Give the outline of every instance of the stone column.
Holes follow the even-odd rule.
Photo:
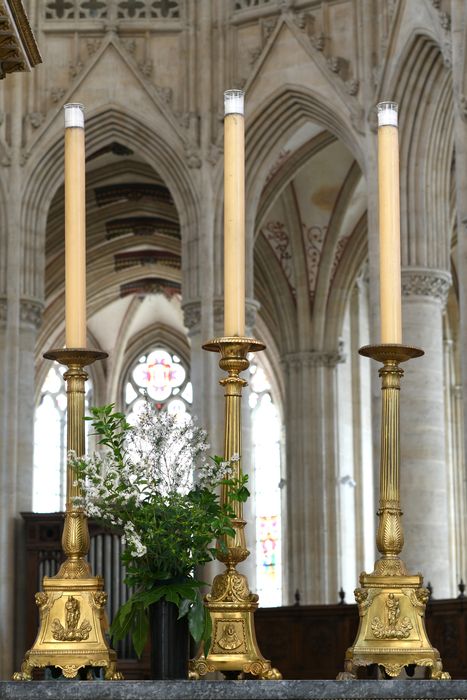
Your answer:
[[[467,354],[464,350],[467,346],[467,80],[465,68],[465,54],[467,47],[467,4],[462,0],[451,0],[452,67],[453,104],[453,121],[455,144],[455,164],[454,177],[456,197],[457,240],[455,264],[457,275],[459,308],[460,312],[459,343],[463,350],[460,354],[461,375],[460,386],[461,395],[460,402],[467,397]],[[463,425],[462,427],[463,453],[467,455],[467,411],[464,406],[462,414]],[[464,553],[462,560],[458,562],[460,570],[457,575],[465,577],[467,573],[463,567],[463,562],[467,562]],[[461,521],[457,523],[457,529],[463,527],[463,520],[465,516],[461,513]],[[467,496],[464,479],[462,486],[464,501]]]
[[[371,366],[368,359],[359,355],[359,348],[369,343],[369,299],[368,280],[363,276],[357,279],[351,295],[350,304],[351,327],[350,338],[349,361],[351,366],[353,457],[353,465],[356,484],[355,491],[356,572],[358,577],[362,571],[371,571],[375,560],[375,534],[374,471],[372,441],[371,386]],[[351,600],[350,589],[347,594]],[[345,527],[345,519],[341,526]],[[346,516],[341,514],[341,519]]]
[[[404,343],[422,348],[426,352],[423,358],[413,360],[403,365],[405,375],[401,384],[401,500],[405,541],[402,556],[410,572],[422,572],[426,582],[431,581],[436,598],[450,597],[455,594],[451,581],[452,562],[450,556],[450,542],[448,500],[447,450],[445,416],[442,316],[451,282],[450,274],[441,270],[414,268],[405,268],[402,272]]]
[[[338,535],[336,518],[338,441],[336,418],[337,399],[336,366],[342,359],[340,352],[304,351],[286,355],[284,359],[284,369],[286,373],[286,403],[284,412],[286,417],[287,452],[286,499],[287,503],[286,526],[283,557],[287,564],[286,587],[288,604],[293,603],[294,592],[298,588],[303,604],[336,602],[338,588]]]
[[[467,520],[464,456],[463,427],[464,418],[462,385],[458,383],[459,371],[457,366],[458,360],[455,356],[455,341],[451,338],[444,339],[446,424],[447,434],[447,461],[449,468],[449,511],[452,540],[451,544],[452,558],[456,565],[451,571],[452,586],[457,586],[461,578],[465,580],[465,573],[467,569],[467,557],[466,546],[467,534],[466,530]]]
[[[24,298],[22,291],[24,280],[29,271],[23,268],[23,233],[21,227],[21,190],[23,177],[21,151],[24,76],[18,74],[11,77],[12,92],[10,122],[11,159],[9,163],[7,221],[6,229],[2,231],[6,274],[1,320],[0,331],[0,348],[2,352],[2,363],[0,367],[0,382],[1,392],[0,411],[3,439],[0,451],[0,568],[1,574],[0,599],[0,678],[8,678],[26,651],[22,633],[24,621],[23,603],[25,574],[23,556],[21,511],[32,510],[34,423],[34,356],[36,333],[40,321],[42,305],[39,299]]]

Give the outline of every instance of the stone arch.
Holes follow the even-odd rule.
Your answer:
[[[151,165],[157,164],[157,170],[169,187],[180,217],[183,250],[197,257],[197,243],[199,232],[199,201],[194,182],[184,162],[180,147],[175,141],[162,138],[159,132],[138,114],[114,105],[107,105],[91,112],[86,123],[86,146],[88,154],[115,140],[135,150]],[[47,215],[52,198],[63,179],[63,133],[54,129],[50,136],[47,147],[34,157],[29,167],[24,191],[22,217],[23,245],[23,268],[25,272],[22,284],[22,291],[25,296],[43,299],[44,246]],[[184,285],[188,299],[198,294],[199,280],[193,271],[197,268],[196,261],[191,260],[188,267],[185,254],[184,271]]]
[[[327,309],[328,300],[332,287],[332,268],[336,252],[337,243],[342,232],[342,227],[345,211],[359,183],[361,175],[359,167],[354,161],[341,188],[330,220],[328,230],[324,242],[318,272],[313,311],[313,319],[312,332],[313,336],[312,347],[324,347],[324,338],[326,334],[326,327],[329,320]],[[326,349],[330,351],[336,350],[338,337],[335,345]],[[353,255],[357,252],[352,245]],[[367,246],[365,240],[362,245]],[[351,279],[350,285],[355,281]],[[350,292],[350,286],[347,287]]]
[[[400,104],[400,159],[406,164],[401,181],[401,234],[402,240],[401,257],[403,266],[433,267],[439,269],[449,269],[450,237],[450,186],[453,151],[453,116],[452,77],[444,62],[440,48],[431,37],[425,34],[419,34],[407,43],[392,77],[385,87],[385,95],[390,95]]]
[[[247,207],[247,220],[255,221],[257,208],[269,169],[273,163],[282,143],[302,124],[307,121],[315,122],[330,132],[344,143],[364,171],[365,161],[361,145],[354,129],[349,126],[336,109],[332,109],[321,96],[304,86],[286,85],[272,93],[267,102],[257,109],[248,121],[249,126],[246,137],[247,187],[250,197]]]
[[[261,318],[278,345],[279,352],[283,355],[296,347],[297,341],[296,337],[297,329],[296,319],[297,311],[292,299],[291,292],[279,263],[266,240],[261,236],[258,240],[256,248],[255,271],[255,296],[262,305]]]
[[[246,116],[245,146],[246,150],[246,260],[252,260],[254,241],[258,223],[257,216],[267,177],[283,144],[300,126],[309,121],[319,124],[336,138],[342,141],[357,161],[363,173],[365,166],[365,160],[360,138],[355,129],[340,114],[337,105],[333,108],[318,94],[302,85],[287,84],[280,87],[270,95],[266,101],[256,108],[254,113]],[[215,231],[222,231],[222,209],[219,205],[217,209]],[[249,271],[247,265],[247,296],[251,294],[253,287],[252,267]],[[223,260],[218,249],[215,254],[215,261]],[[218,271],[216,284],[216,288],[222,288]],[[220,241],[221,237],[217,236],[215,241]]]
[[[368,234],[368,225],[366,213],[360,218],[350,237],[346,249],[337,269],[330,289],[326,307],[326,321],[324,332],[323,346],[331,351],[338,347],[346,307],[353,285],[367,258],[368,254],[367,238]]]

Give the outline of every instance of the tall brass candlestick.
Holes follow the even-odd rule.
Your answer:
[[[356,588],[355,595],[359,610],[359,627],[354,644],[347,650],[345,660],[345,671],[337,677],[344,680],[357,678],[358,667],[378,664],[390,678],[399,676],[404,668],[415,665],[425,667],[432,679],[450,679],[449,674],[444,671],[438,650],[431,646],[425,627],[425,610],[429,597],[429,591],[424,587],[422,574],[409,574],[400,556],[404,541],[401,517],[399,476],[400,472],[400,380],[403,375],[400,363],[423,355],[423,351],[417,348],[393,344],[362,347],[359,351],[361,355],[377,360],[383,364],[379,372],[382,382],[381,444],[379,522],[376,543],[381,556],[377,561],[373,572],[360,574],[360,588]]]
[[[76,485],[72,470],[67,470],[67,499],[62,543],[65,559],[56,576],[43,578],[43,591],[36,593],[36,602],[40,611],[40,626],[34,645],[26,654],[20,672],[13,675],[14,680],[32,680],[33,668],[58,667],[65,678],[76,678],[83,668],[88,675],[94,673],[93,669],[104,668],[105,678],[110,680],[121,679],[122,675],[116,669],[116,654],[109,646],[106,638],[107,622],[105,614],[105,605],[107,598],[102,577],[92,576],[89,564],[86,560],[90,542],[87,519],[81,507],[75,504],[75,497],[82,495]],[[85,451],[84,410],[86,372],[84,368],[97,360],[107,357],[106,353],[92,350],[58,349],[45,353],[44,358],[55,360],[69,367],[64,375],[67,385],[67,448],[82,456]]]
[[[55,577],[43,577],[43,591],[36,593],[36,602],[40,611],[40,626],[34,645],[26,654],[20,672],[13,675],[14,680],[31,680],[34,668],[55,667],[60,669],[65,678],[76,678],[82,669],[91,676],[95,669],[105,669],[105,679],[121,679],[122,675],[116,670],[116,654],[109,646],[106,638],[107,622],[104,609],[107,598],[102,577],[92,576],[90,566],[86,559],[90,543],[87,518],[81,506],[77,505],[77,499],[82,495],[71,468],[67,466],[66,509],[62,543],[65,559]],[[78,457],[85,454],[85,382],[88,376],[84,368],[97,360],[107,358],[107,353],[86,349],[85,229],[84,192],[84,125],[82,105],[65,105],[65,162],[66,338],[67,348],[50,351],[43,356],[69,367],[64,375],[67,385],[67,452],[74,451]]]
[[[212,671],[221,671],[227,678],[248,674],[265,679],[281,679],[281,674],[260,653],[256,639],[253,615],[258,606],[258,596],[250,591],[246,577],[237,571],[237,565],[248,557],[249,553],[246,544],[242,503],[235,503],[236,518],[234,522],[235,537],[225,537],[226,555],[219,548],[217,558],[226,565],[226,571],[214,578],[211,593],[206,596],[205,602],[212,619],[212,638],[209,652],[206,658],[201,651],[190,663],[190,678],[197,679]],[[228,459],[235,453],[241,454],[241,407],[242,389],[247,383],[239,374],[249,368],[248,353],[263,350],[265,346],[254,339],[242,337],[224,337],[215,339],[204,345],[204,349],[220,353],[220,366],[228,375],[219,381],[224,388],[225,411],[224,454]],[[234,477],[241,474],[241,463],[236,462]],[[220,497],[225,504],[228,494],[224,489]]]
[[[399,186],[397,130],[397,104],[381,102],[378,106],[379,132],[380,254],[381,292],[381,335],[384,344],[364,347],[359,350],[361,355],[377,360],[384,365],[379,372],[382,382],[381,443],[379,520],[376,543],[381,556],[375,564],[374,572],[360,574],[360,586],[355,592],[360,619],[356,640],[346,653],[345,671],[337,677],[343,679],[357,678],[358,667],[376,664],[390,677],[398,677],[405,667],[416,665],[427,668],[431,678],[444,679],[451,677],[443,671],[439,652],[431,646],[425,628],[425,608],[430,594],[424,586],[421,574],[410,575],[400,557],[404,542],[401,517],[400,492],[400,381],[404,373],[399,364],[425,354],[420,349],[401,345]]]

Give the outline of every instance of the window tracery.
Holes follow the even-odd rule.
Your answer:
[[[254,470],[254,493],[256,517],[256,588],[263,606],[280,606],[282,602],[282,552],[281,529],[281,485],[282,426],[278,409],[273,398],[271,384],[263,367],[253,360],[250,365],[250,386],[249,403],[251,411],[252,429],[252,462]]]
[[[234,11],[238,11],[258,7],[269,4],[273,4],[271,3],[275,0],[235,0]]]
[[[125,410],[130,420],[143,404],[146,396],[153,402],[159,410],[166,408],[168,412],[182,417],[190,414],[193,397],[192,385],[188,375],[187,369],[178,355],[160,347],[157,347],[140,356],[130,369],[124,389],[124,396]]]
[[[48,0],[44,5],[44,20],[75,20],[104,19],[108,17],[111,3],[107,0]],[[117,4],[117,19],[180,19],[180,0],[120,0]]]
[[[66,497],[66,463],[67,417],[66,410],[67,406],[66,385],[63,376],[66,369],[63,365],[54,364],[49,370],[42,386],[39,403],[35,412],[34,437],[33,498],[33,512],[58,512],[64,510]],[[85,405],[86,411],[92,404],[92,383],[90,379],[86,382]],[[86,439],[88,432],[88,426],[86,422]]]

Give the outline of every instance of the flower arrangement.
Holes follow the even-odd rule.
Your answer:
[[[204,640],[206,646],[210,644],[211,628],[210,617],[204,607],[200,591],[203,583],[195,578],[195,569],[216,557],[215,539],[219,548],[225,548],[225,536],[235,536],[232,520],[235,516],[232,501],[245,501],[249,495],[246,485],[247,477],[232,478],[232,462],[240,458],[234,454],[229,460],[207,457],[206,432],[196,425],[191,418],[182,423],[165,411],[159,411],[148,402],[131,426],[123,414],[114,410],[114,404],[92,409],[90,418],[102,450],[89,456],[79,458],[70,452],[69,461],[76,474],[76,485],[80,485],[82,496],[75,498],[75,505],[83,508],[87,515],[122,533],[124,545],[122,559],[126,572],[126,582],[135,592],[119,610],[112,623],[110,632],[115,641],[130,633],[137,655],[141,655],[149,632],[148,607],[162,598],[177,605],[180,617],[187,615],[191,634],[197,642]],[[216,488],[221,484],[228,485],[228,502],[221,505]]]

